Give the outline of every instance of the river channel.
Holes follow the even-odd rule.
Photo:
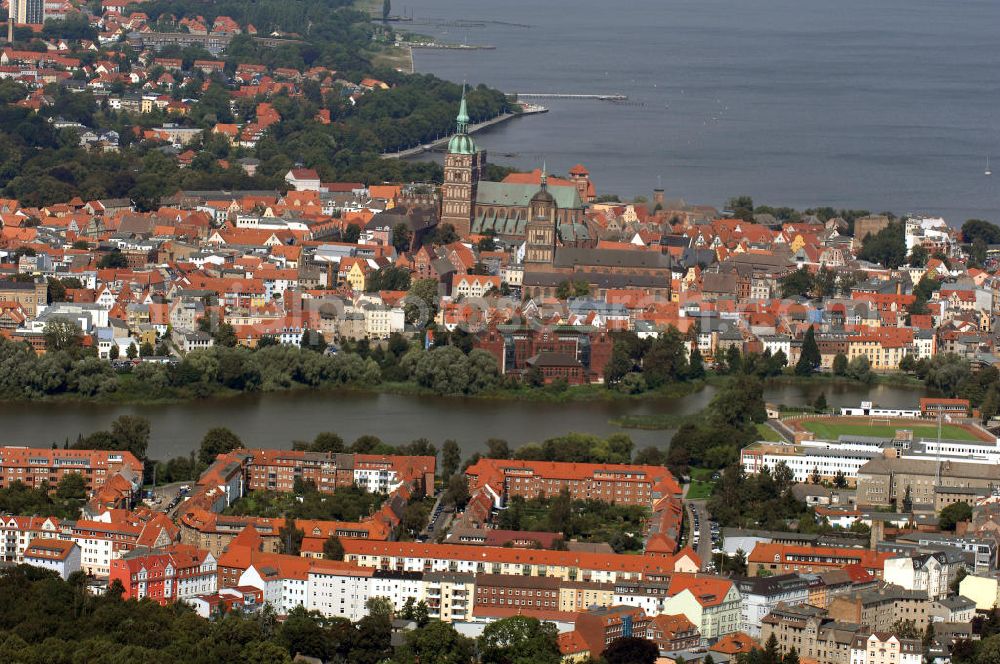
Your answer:
[[[79,403],[0,403],[4,444],[42,446],[76,440],[77,435],[107,428],[118,415],[140,415],[150,419],[152,432],[149,453],[152,458],[164,459],[186,454],[197,447],[204,433],[211,427],[226,426],[234,430],[249,447],[289,448],[293,440],[309,440],[322,431],[335,431],[349,442],[364,434],[371,434],[396,445],[423,436],[438,444],[450,438],[459,442],[465,456],[484,449],[485,440],[496,436],[517,445],[576,431],[602,435],[623,431],[630,434],[638,447],[653,445],[667,447],[673,432],[621,429],[610,422],[623,415],[678,414],[694,413],[707,405],[715,390],[712,386],[680,398],[647,399],[558,403],[527,401],[405,396],[385,393],[338,392],[303,392],[259,394],[172,404],[136,405],[106,405]],[[888,407],[914,406],[923,392],[919,389],[883,386],[812,384],[804,385],[776,385],[766,389],[766,401],[791,405],[809,403],[824,391],[831,406],[855,405],[866,399]]]

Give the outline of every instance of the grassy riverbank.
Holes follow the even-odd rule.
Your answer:
[[[0,399],[0,403],[14,404],[27,402],[80,403],[103,405],[160,405],[181,404],[204,399],[223,399],[251,395],[306,392],[318,392],[328,394],[332,397],[339,393],[382,393],[406,396],[463,399],[517,401],[521,400],[560,403],[587,401],[635,401],[666,398],[678,398],[700,391],[708,381],[695,381],[673,384],[639,394],[625,394],[598,384],[562,387],[519,387],[496,389],[472,395],[443,395],[412,382],[384,382],[374,385],[309,386],[298,384],[279,390],[261,390],[243,391],[222,387],[209,391],[193,391],[183,388],[165,388],[152,395],[149,389],[129,374],[119,375],[116,389],[93,395],[66,393],[18,399]]]

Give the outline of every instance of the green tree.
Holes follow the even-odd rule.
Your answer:
[[[87,485],[86,481],[80,473],[68,473],[63,476],[58,483],[56,489],[56,497],[63,501],[81,501],[87,498]]]
[[[898,222],[890,222],[887,227],[875,234],[866,236],[862,242],[862,247],[858,254],[858,259],[880,264],[891,269],[896,269],[903,265],[906,259],[906,250],[903,225]]]
[[[442,479],[446,481],[458,470],[461,464],[461,449],[456,441],[449,439],[444,441],[442,448]]]
[[[820,392],[813,404],[814,410],[819,413],[825,413],[828,407],[827,401],[825,396],[825,392]]]
[[[220,346],[227,347],[234,347],[238,344],[238,340],[236,334],[234,326],[225,322],[221,322],[215,329],[212,335],[214,343]]]
[[[753,222],[754,209],[753,200],[750,196],[743,195],[735,197],[729,199],[726,204],[726,209],[730,211],[734,217],[747,221]]]
[[[821,365],[821,357],[819,349],[815,339],[814,327],[810,326],[803,339],[799,360],[796,365],[795,370],[796,374],[805,376],[811,375]]]
[[[477,642],[482,664],[559,664],[561,657],[557,641],[557,629],[553,623],[543,623],[536,618],[524,616],[515,616],[495,621],[487,625]]]
[[[471,498],[469,490],[468,481],[463,474],[453,474],[448,481],[443,500],[444,504],[453,505],[458,509],[463,509]]]
[[[344,452],[346,447],[343,439],[335,433],[329,432],[322,432],[315,437],[310,447],[311,451],[322,452],[326,452],[339,453]]]
[[[782,297],[788,298],[795,297],[809,297],[814,287],[814,279],[812,274],[804,266],[780,279],[780,284],[782,291]]]
[[[295,518],[286,517],[284,523],[279,529],[278,535],[281,546],[282,553],[297,556],[300,554],[302,542],[304,538],[304,531],[296,526]]]
[[[382,9],[382,20],[387,21],[390,16],[391,10],[391,0],[383,0]]]
[[[698,347],[696,345],[690,352],[688,371],[688,376],[690,379],[697,380],[702,378],[706,375],[703,357]]]
[[[436,314],[439,299],[437,279],[419,279],[413,282],[404,301],[405,316],[408,323],[420,325],[425,325],[433,320]]]
[[[968,377],[971,371],[968,360],[952,353],[933,355],[927,362],[924,375],[924,380],[928,386],[937,390],[950,397],[955,396],[959,385]]]
[[[199,461],[205,465],[209,465],[215,461],[216,457],[242,447],[242,442],[238,436],[232,431],[225,427],[216,427],[209,430],[202,439],[199,450]]]
[[[43,329],[43,336],[47,351],[67,351],[74,352],[79,350],[82,344],[83,336],[81,328],[73,321],[64,317],[52,317],[45,325]]]
[[[460,634],[448,623],[434,620],[415,630],[404,633],[404,643],[393,659],[393,663],[406,664],[467,664],[474,661],[474,641]]]
[[[323,554],[325,559],[342,561],[344,559],[345,551],[340,539],[340,538],[335,535],[331,535],[323,544]]]
[[[957,523],[970,520],[972,516],[972,510],[968,503],[962,502],[956,502],[942,509],[939,515],[939,527],[944,531],[955,532]]]
[[[109,360],[115,360],[119,359],[119,353],[120,355],[119,346],[114,342],[109,350]]]
[[[110,435],[114,443],[114,449],[129,451],[139,459],[145,459],[151,431],[150,422],[146,417],[122,415],[115,419],[112,423]]]
[[[602,656],[606,664],[655,664],[659,655],[659,650],[655,643],[647,639],[634,637],[621,637],[614,640],[605,650]]]
[[[834,358],[832,364],[832,370],[835,376],[846,376],[849,362],[847,356],[842,353],[837,353]]]
[[[130,343],[126,350],[126,355],[128,359],[136,359],[139,353],[135,343]]]
[[[382,616],[391,618],[394,612],[394,608],[391,600],[386,597],[375,596],[367,599],[365,603],[365,607],[368,614],[376,616]]]

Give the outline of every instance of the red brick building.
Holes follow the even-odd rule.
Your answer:
[[[640,607],[628,606],[613,606],[590,610],[576,615],[575,630],[589,646],[591,656],[598,656],[616,639],[628,637],[641,638],[648,638],[651,620]]]
[[[557,578],[530,576],[520,576],[485,574],[478,574],[476,578],[476,585],[474,603],[475,608],[494,607],[515,608],[526,612],[531,611],[558,611],[561,580]]]
[[[140,485],[144,466],[133,454],[124,451],[86,450],[64,450],[43,448],[1,447],[0,452],[0,487],[7,487],[17,480],[30,487],[37,487],[46,481],[53,490],[65,475],[76,473],[81,475],[86,483],[88,491],[95,491],[123,470],[129,471]]]
[[[505,460],[484,458],[465,470],[470,484],[470,491],[474,494],[485,488],[493,495],[496,506],[500,507],[511,496],[521,496],[527,499],[537,498],[541,495],[554,496],[566,488],[574,500],[599,500],[603,502],[651,506],[656,501],[667,496],[679,496],[682,490],[668,469],[661,466],[569,463],[517,460]]]
[[[700,646],[700,634],[697,626],[683,615],[659,615],[652,618],[647,631],[647,637],[655,643],[661,652],[669,652],[687,650]]]
[[[538,328],[529,326],[497,325],[491,327],[476,339],[475,346],[491,353],[496,358],[500,372],[504,374],[523,376],[533,366],[539,366],[546,378],[546,382],[562,377],[572,384],[603,382],[604,368],[610,359],[613,346],[613,342],[607,331],[587,326],[547,326]]]

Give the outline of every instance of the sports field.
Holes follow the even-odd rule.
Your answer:
[[[904,429],[912,430],[915,439],[936,439],[938,434],[938,428],[936,424],[922,424],[916,425],[910,422],[899,421],[895,424],[886,425],[882,423],[872,425],[858,419],[859,418],[838,420],[808,420],[795,423],[799,426],[813,433],[820,439],[835,440],[841,435],[855,435],[892,438],[897,430]],[[953,424],[943,423],[941,429],[942,439],[959,440],[980,440],[973,433],[962,427]]]

